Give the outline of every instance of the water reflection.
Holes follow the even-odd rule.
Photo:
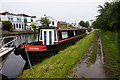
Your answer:
[[[7,58],[5,62],[1,71],[0,72],[2,74],[8,77],[9,78],[18,78],[16,77],[20,76],[25,64],[25,62],[21,56],[20,55],[18,56],[15,55],[13,51]],[[28,42],[37,41],[38,39],[37,34],[25,34],[23,35],[17,35],[18,38],[17,39],[15,43],[16,47],[26,41]]]
[[[18,37],[15,43],[16,47],[17,46],[23,43],[24,42],[28,42],[37,41],[38,40],[38,36],[37,38],[38,34],[25,34],[24,35],[20,35],[16,36]]]

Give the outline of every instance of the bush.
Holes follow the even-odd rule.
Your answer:
[[[9,21],[3,21],[2,24],[2,30],[7,30],[8,31],[12,30],[12,23]]]

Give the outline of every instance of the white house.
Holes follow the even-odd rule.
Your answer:
[[[43,15],[45,16],[43,16],[39,19],[37,21],[38,24],[37,25],[41,26],[40,19],[43,18],[47,17],[48,18],[50,22],[49,26],[53,26],[57,27],[57,20],[56,20],[50,16],[46,16],[46,14]]]
[[[47,18],[48,18],[50,22],[49,26],[53,26],[57,27],[57,20],[56,20],[50,16],[47,16]]]
[[[36,16],[31,16],[24,14],[15,14],[7,12],[2,12],[4,13],[0,13],[0,19],[1,23],[3,21],[11,21],[13,26],[13,30],[16,31],[29,30],[31,30],[32,29],[30,25],[31,24],[35,24],[36,20]]]

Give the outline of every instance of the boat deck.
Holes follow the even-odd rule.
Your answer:
[[[7,53],[9,53],[12,49],[13,51],[14,47],[5,47],[1,49],[0,50],[0,57],[1,57]]]

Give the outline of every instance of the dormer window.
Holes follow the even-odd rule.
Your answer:
[[[27,22],[27,18],[25,16],[24,21],[25,22]]]
[[[21,21],[21,17],[17,17],[17,21]]]
[[[11,20],[9,16],[8,19],[9,22]]]
[[[54,25],[54,21],[52,21],[52,25]]]
[[[31,19],[31,22],[33,22],[33,19]]]

